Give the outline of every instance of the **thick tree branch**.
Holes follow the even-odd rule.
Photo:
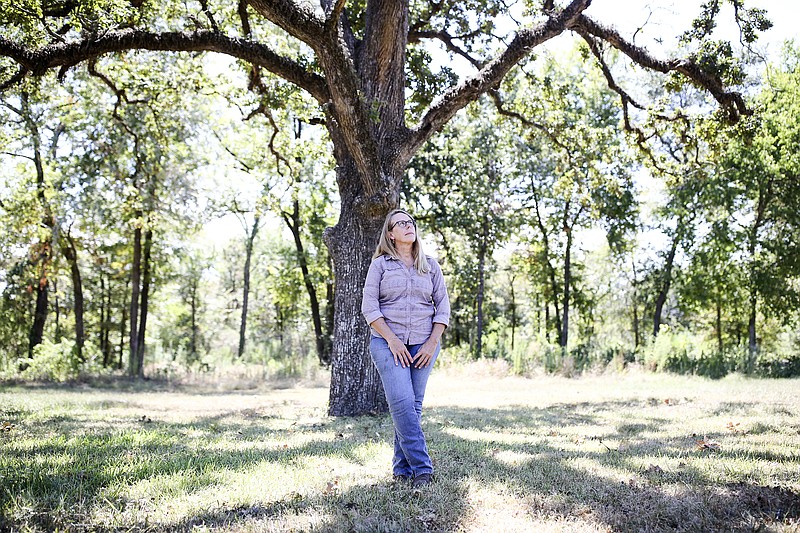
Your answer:
[[[96,38],[66,43],[56,43],[33,50],[0,35],[0,56],[10,57],[23,68],[37,76],[52,68],[74,65],[110,53],[137,49],[159,51],[203,51],[223,53],[262,67],[308,91],[314,98],[323,103],[330,99],[325,79],[318,75],[307,71],[296,62],[277,54],[262,44],[239,38],[231,37],[212,31],[154,33],[128,29],[109,32]]]
[[[327,16],[326,24],[328,33],[336,31],[338,24],[340,18],[344,8],[345,4],[345,0],[336,0],[330,12]]]
[[[748,109],[742,95],[738,92],[726,90],[721,81],[703,70],[695,63],[687,59],[676,59],[662,60],[654,58],[648,51],[629,42],[622,38],[616,30],[601,25],[585,16],[580,14],[570,28],[578,32],[584,32],[608,43],[622,52],[636,63],[649,69],[664,73],[675,72],[681,73],[694,83],[709,92],[727,112],[729,119],[733,122],[738,121],[741,115],[749,115],[753,112]]]
[[[416,128],[412,130],[403,148],[404,156],[409,157],[432,135],[437,131],[461,109],[498,84],[509,71],[535,47],[564,32],[580,15],[582,11],[588,7],[590,0],[573,0],[566,8],[556,13],[535,27],[520,30],[501,55],[484,66],[478,73],[445,92],[440,98],[431,105]]]
[[[297,3],[293,0],[248,0],[249,4],[260,14],[281,28],[288,33],[304,42],[317,51],[323,40],[325,28],[325,21],[315,14],[312,2]]]

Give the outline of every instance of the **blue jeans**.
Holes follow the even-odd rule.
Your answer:
[[[370,343],[370,353],[381,378],[395,430],[393,468],[393,475],[411,477],[426,473],[431,475],[433,468],[421,426],[422,405],[427,381],[440,349],[440,344],[436,349],[429,365],[424,368],[404,367],[400,364],[395,364],[393,355],[385,338],[373,337]],[[408,351],[413,357],[423,345],[407,345]]]

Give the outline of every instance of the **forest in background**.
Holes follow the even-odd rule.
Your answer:
[[[641,95],[631,94],[623,106],[603,70],[586,66],[594,51],[585,44],[562,56],[537,56],[502,81],[502,92],[491,92],[459,114],[412,159],[403,181],[400,203],[418,217],[422,234],[434,246],[447,278],[454,315],[444,341],[449,358],[466,360],[483,357],[505,359],[518,374],[543,369],[571,374],[587,369],[638,363],[649,369],[719,376],[735,371],[771,376],[800,375],[797,333],[800,259],[798,50],[790,44],[775,64],[731,65],[719,74],[746,87],[747,102],[757,112],[730,126],[711,107],[706,96],[693,86],[649,84],[647,72],[628,73],[651,103],[645,123],[625,129]],[[322,237],[339,212],[333,157],[319,114],[303,94],[271,78],[248,81],[241,65],[206,62],[204,70],[176,55],[139,52],[119,58],[99,58],[69,72],[70,84],[60,83],[55,72],[11,86],[0,97],[0,219],[0,370],[7,379],[70,379],[82,374],[123,373],[139,377],[184,369],[203,371],[237,362],[258,364],[269,374],[294,374],[331,361],[333,267]],[[238,221],[223,244],[206,229],[219,218]]]

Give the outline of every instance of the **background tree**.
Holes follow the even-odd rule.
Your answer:
[[[486,285],[492,269],[492,254],[504,240],[515,221],[508,200],[510,191],[508,182],[510,155],[505,148],[506,143],[497,129],[493,110],[484,102],[474,104],[469,111],[450,123],[443,134],[431,142],[412,160],[413,178],[406,194],[408,203],[416,204],[415,215],[426,223],[441,248],[447,271],[451,272],[454,283],[449,288],[452,303],[453,319],[448,336],[456,346],[465,337],[469,339],[472,356],[478,359],[482,354],[485,319]]]

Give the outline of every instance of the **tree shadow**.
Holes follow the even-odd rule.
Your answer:
[[[303,495],[291,492],[271,501],[254,501],[244,505],[220,505],[176,522],[157,524],[139,521],[118,524],[124,529],[189,531],[194,528],[289,527],[298,516],[306,516],[308,529],[325,531],[457,531],[471,528],[479,510],[473,494],[483,489],[498,490],[529,518],[567,524],[580,520],[616,531],[661,530],[747,530],[800,521],[800,496],[790,488],[763,486],[746,482],[720,483],[717,476],[687,464],[669,467],[699,453],[690,437],[653,439],[646,435],[663,427],[664,419],[648,415],[604,429],[603,438],[625,442],[617,450],[588,435],[584,445],[565,446],[566,428],[604,425],[603,412],[630,406],[630,402],[585,402],[538,408],[523,406],[492,408],[433,407],[426,412],[425,427],[437,471],[435,484],[421,491],[390,481],[388,455],[385,476],[364,475],[369,481],[348,483],[345,491],[335,487]],[[305,443],[272,449],[244,450],[222,449],[197,439],[197,426],[247,441],[275,437],[275,431],[246,419],[259,415],[239,409],[185,423],[143,422],[139,434],[94,431],[82,432],[86,420],[62,415],[58,423],[64,433],[34,450],[6,446],[7,462],[30,466],[32,453],[43,469],[22,468],[2,473],[0,509],[8,508],[16,494],[30,494],[35,512],[24,521],[0,515],[0,530],[27,528],[49,530],[115,527],[90,523],[89,509],[108,498],[106,491],[124,475],[128,485],[163,476],[183,474],[192,481],[175,489],[187,494],[207,489],[219,481],[213,473],[221,467],[243,474],[261,462],[301,466],[305,459],[344,458],[354,465],[364,465],[357,450],[378,438],[387,445],[392,434],[388,417],[326,418],[316,422],[296,422],[306,438]],[[797,463],[797,456],[766,453],[752,454],[752,460]],[[708,457],[717,461],[738,456],[724,450]],[[131,503],[111,498],[110,503],[121,508]],[[155,459],[136,462],[137,455]]]

